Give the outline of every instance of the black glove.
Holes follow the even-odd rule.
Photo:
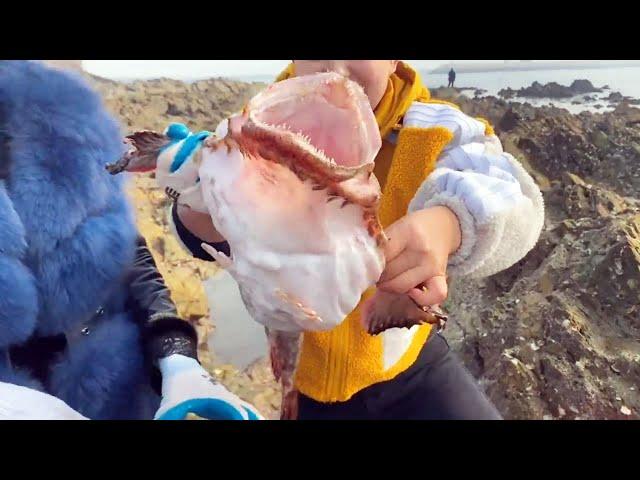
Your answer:
[[[148,247],[144,238],[139,236],[134,264],[129,273],[129,296],[128,307],[142,327],[142,337],[146,360],[151,371],[153,388],[159,393],[161,388],[161,379],[158,364],[159,360],[174,354],[180,354],[197,360],[197,333],[192,325],[178,317],[176,307],[171,298],[170,293]]]

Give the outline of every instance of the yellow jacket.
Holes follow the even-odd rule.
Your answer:
[[[431,325],[417,326],[409,330],[386,332],[378,336],[371,336],[363,328],[360,321],[360,308],[364,300],[374,292],[373,288],[363,296],[359,305],[339,327],[327,332],[305,333],[295,385],[302,393],[320,402],[334,402],[345,401],[359,391],[373,384],[391,379],[413,364],[430,333]],[[407,127],[401,128],[402,117],[414,102],[431,103],[446,103],[431,100],[429,92],[422,84],[418,74],[406,64],[400,63],[396,72],[391,77],[385,94],[375,112],[384,143],[376,159],[375,173],[381,184],[383,193],[379,212],[382,225],[386,228],[405,214],[417,190],[434,168],[435,164],[443,149],[453,139],[453,134],[449,129],[438,126],[430,128]],[[276,80],[282,80],[294,74],[292,64]],[[395,144],[387,138],[392,134],[398,134]]]

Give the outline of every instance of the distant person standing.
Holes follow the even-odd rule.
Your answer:
[[[454,87],[454,83],[456,78],[456,74],[453,68],[451,68],[448,74],[448,88],[452,88]]]

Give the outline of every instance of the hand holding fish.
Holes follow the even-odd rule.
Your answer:
[[[448,291],[446,273],[449,256],[458,249],[461,241],[460,225],[454,213],[447,208],[438,206],[410,213],[397,221],[385,230],[388,239],[384,246],[385,268],[377,284],[378,290],[363,306],[362,315],[363,325],[371,335],[376,335],[389,328],[398,327],[410,328],[416,325],[425,323],[436,324],[439,331],[445,328],[447,315],[437,306],[446,299]]]
[[[379,289],[400,294],[407,293],[418,305],[430,307],[442,303],[447,297],[446,269],[449,256],[459,248],[461,235],[459,223],[454,213],[446,207],[433,207],[409,214],[402,218],[385,230],[389,240],[385,248],[386,267],[378,283]],[[425,285],[426,291],[418,286]]]

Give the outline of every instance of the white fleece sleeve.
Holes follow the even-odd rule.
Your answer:
[[[454,138],[441,154],[434,171],[417,191],[409,207],[409,212],[434,206],[446,206],[456,214],[460,222],[462,233],[461,247],[450,258],[448,270],[450,274],[477,277],[489,276],[509,267],[524,257],[538,240],[544,221],[544,207],[541,192],[531,177],[514,157],[503,151],[499,139],[494,135],[484,135],[485,125],[448,105],[415,103],[408,111],[403,122],[405,126],[422,127],[426,128],[440,126],[452,131]]]

